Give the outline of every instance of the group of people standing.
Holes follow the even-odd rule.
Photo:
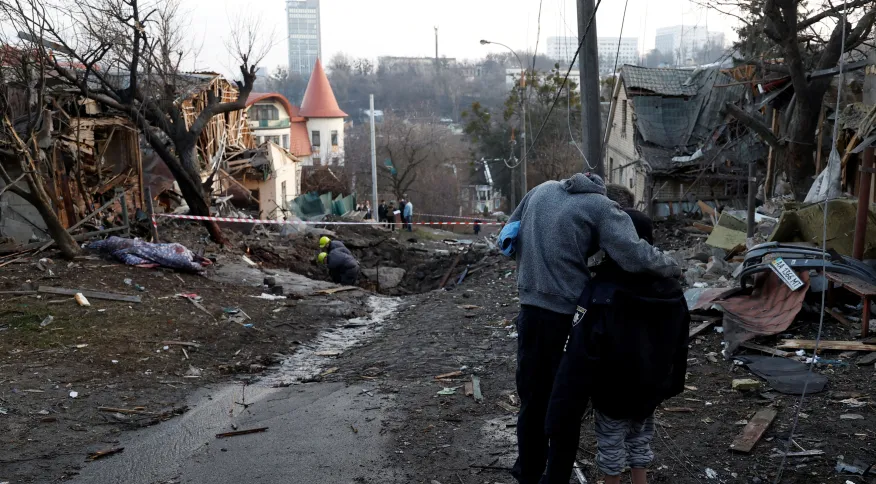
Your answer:
[[[662,401],[682,392],[686,370],[689,315],[678,278],[681,272],[676,262],[653,247],[652,221],[644,214],[609,198],[604,181],[595,174],[576,174],[567,180],[545,182],[530,191],[511,216],[498,241],[517,260],[520,309],[518,320],[517,390],[521,401],[517,429],[519,455],[512,473],[520,484],[568,484],[577,454],[582,420],[589,404],[593,405],[598,454],[596,461],[606,484],[620,484],[623,471],[629,467],[633,484],[647,483],[646,469],[653,459],[650,443],[654,432],[653,412]],[[600,250],[606,254],[602,262],[590,268],[587,261]]]
[[[401,229],[412,232],[413,216],[413,203],[403,198],[399,200],[398,210],[392,200],[387,204],[384,200],[380,200],[378,207],[378,222],[384,224],[384,226],[394,231],[396,224],[396,215],[400,216],[401,222]]]

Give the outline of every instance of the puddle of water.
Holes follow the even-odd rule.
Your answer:
[[[264,378],[262,382],[275,386],[282,386],[312,379],[325,370],[331,363],[332,359],[352,347],[374,337],[378,334],[382,324],[395,310],[400,303],[400,299],[371,296],[367,302],[370,311],[368,316],[350,319],[345,321],[337,327],[322,332],[312,341],[298,348],[294,354],[284,360],[277,371]]]

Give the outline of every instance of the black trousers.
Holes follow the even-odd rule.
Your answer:
[[[547,467],[549,476],[553,470],[553,466],[548,464],[550,454],[551,461],[568,459],[559,459],[553,455],[559,452],[568,453],[568,440],[572,436],[564,436],[563,446],[559,440],[549,440],[545,430],[547,412],[555,377],[563,356],[563,351],[572,323],[572,315],[558,313],[537,307],[523,305],[518,318],[518,360],[516,376],[517,391],[521,401],[517,427],[518,447],[519,453],[511,474],[522,484],[537,484],[541,482],[561,482],[557,481],[544,481],[542,477]],[[572,456],[573,461],[578,442],[576,433]],[[565,484],[570,477],[567,472]]]

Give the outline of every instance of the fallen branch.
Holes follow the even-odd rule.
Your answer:
[[[268,430],[268,427],[261,427],[263,428],[258,428],[229,432],[216,434],[216,438],[218,439],[236,436],[264,432]]]

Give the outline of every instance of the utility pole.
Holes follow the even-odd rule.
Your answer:
[[[521,113],[521,140],[522,144],[521,155],[521,183],[522,189],[520,197],[520,201],[528,193],[527,176],[527,152],[526,129],[526,118],[525,99],[527,86],[526,83],[526,71],[525,68],[521,75],[519,94],[519,101]]]
[[[603,177],[605,176],[601,145],[601,124],[599,90],[599,65],[596,24],[595,18],[590,22],[595,12],[594,0],[577,0],[578,20],[578,35],[579,43],[583,42],[578,59],[579,64],[582,119],[582,149],[587,159],[582,171],[591,171]],[[587,32],[588,23],[592,24]],[[590,166],[596,167],[591,170]]]
[[[372,181],[372,219],[375,219],[373,214],[377,213],[378,203],[378,188],[377,181],[376,158],[376,147],[374,101],[374,95],[370,94],[370,125],[371,147],[371,159]]]
[[[436,26],[434,27],[435,37],[435,59],[436,65],[438,65],[439,59],[438,37],[438,27]]]

